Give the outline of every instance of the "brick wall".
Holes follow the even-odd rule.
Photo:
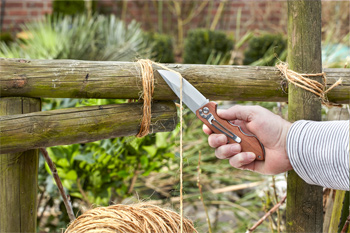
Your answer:
[[[287,2],[278,0],[257,0],[253,1],[239,0],[230,0],[226,2],[216,28],[230,32],[236,33],[239,27],[241,36],[248,30],[260,30],[274,32],[281,32],[286,34],[287,26]],[[163,5],[161,13],[161,19],[158,19],[159,2],[148,0],[130,0],[126,1],[118,0],[98,0],[97,8],[99,12],[107,14],[111,13],[115,14],[119,17],[123,17],[128,22],[135,20],[139,21],[146,30],[159,31],[159,24],[163,32],[176,34],[177,28],[177,19],[172,8],[171,1],[163,0]],[[31,21],[43,16],[52,12],[52,0],[0,0],[0,8],[3,2],[6,2],[0,16],[3,20],[2,31],[19,31],[21,23]],[[337,35],[345,35],[349,32],[350,26],[349,12],[350,6],[350,1],[322,1],[322,10],[323,32],[326,32],[331,27],[335,26]],[[184,27],[185,31],[192,28],[203,27],[209,28],[219,8],[220,0],[211,0],[208,5],[187,24]],[[182,18],[185,19],[190,13],[192,8],[197,10],[202,1],[195,0],[179,1],[181,4]],[[240,11],[241,16],[237,17]]]
[[[2,6],[5,11],[1,12],[1,17],[3,18],[2,25],[2,31],[17,31],[20,29],[20,25],[25,22],[31,21],[38,18],[43,16],[52,12],[52,5],[51,0],[5,0],[7,1],[2,0],[0,3],[0,10]],[[2,5],[4,1],[5,3],[4,8]]]
[[[253,29],[269,30],[270,31],[279,30],[286,20],[286,13],[283,9],[285,8],[285,3],[276,0],[267,2],[259,3],[241,0],[228,1],[223,9],[220,19],[217,25],[217,29],[232,31],[236,29],[237,13],[241,12],[240,22],[242,30]],[[125,11],[125,20],[129,22],[132,20],[140,21],[145,29],[157,31],[159,23],[158,18],[158,11],[159,5],[153,1],[127,1],[127,2],[112,0],[100,0],[97,5],[98,11],[106,14],[111,13],[121,17]],[[19,31],[21,23],[31,21],[43,16],[52,12],[52,0],[6,0],[4,10],[2,31]],[[209,27],[214,18],[221,1],[211,1],[205,8],[184,27],[185,31],[188,29],[198,27]],[[162,31],[167,32],[173,32],[177,30],[177,21],[173,11],[169,7],[170,1],[163,1],[162,19]],[[195,9],[200,5],[201,1],[183,1],[181,3],[183,19],[187,17],[191,10]],[[0,7],[4,0],[0,1]]]
[[[257,1],[232,0],[226,2],[222,11],[221,16],[216,28],[227,31],[235,31],[238,23],[240,24],[241,34],[248,30],[263,30],[275,32],[282,32],[286,30],[287,14],[287,7],[285,2],[274,0],[261,2]],[[122,16],[125,10],[125,16],[124,20],[128,21],[135,20],[142,22],[143,28],[150,30],[158,31],[159,22],[158,17],[159,2],[147,1],[129,1],[124,6],[122,1],[108,0],[98,2],[98,8],[100,12],[109,13],[113,13],[117,15]],[[185,25],[185,31],[192,28],[203,27],[209,28],[217,13],[220,5],[220,1],[210,1],[203,10],[192,19],[189,23]],[[170,1],[163,1],[163,5],[161,13],[161,19],[162,31],[169,32],[177,31],[177,19]],[[198,9],[202,1],[181,1],[182,18],[186,19],[192,10]],[[237,21],[237,14],[241,14]]]

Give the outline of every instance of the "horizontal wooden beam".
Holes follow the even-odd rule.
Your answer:
[[[1,142],[0,153],[14,153],[36,148],[90,142],[108,138],[135,135],[139,132],[142,110],[142,104],[138,103],[133,103],[129,104],[109,105],[81,107],[40,112],[16,115],[0,116],[0,140]],[[156,102],[152,106],[152,120],[150,131],[153,133],[158,132],[171,131],[176,127],[177,119],[177,114],[175,104],[171,101]]]
[[[113,62],[66,60],[40,60],[6,59],[0,58],[0,97],[7,96],[62,98],[95,98],[138,99],[142,88],[139,67],[137,63],[129,62]],[[255,101],[274,101],[287,102],[287,94],[282,90],[284,85],[279,71],[273,67],[235,66],[196,65],[178,64],[167,64],[166,66],[179,72],[210,100],[232,100]],[[343,85],[334,88],[328,95],[329,100],[336,103],[348,103],[350,96],[350,69],[324,69],[327,75],[327,84],[332,85],[339,77],[343,78]],[[178,99],[156,71],[155,74],[155,83],[154,100],[170,100]],[[162,69],[155,65],[153,69]]]

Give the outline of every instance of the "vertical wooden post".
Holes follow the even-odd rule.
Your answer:
[[[38,165],[38,150],[30,150],[21,153],[3,154],[0,153],[0,232],[36,232],[37,202],[37,187]],[[41,103],[40,99],[16,97],[5,97],[0,99],[0,115],[9,115],[27,113],[41,110]]]
[[[336,192],[335,193],[334,200],[326,211],[325,216],[325,220],[323,226],[323,232],[331,233],[336,232],[340,232],[344,225],[346,219],[349,214],[349,191],[337,190],[332,190]],[[343,108],[330,108],[327,114],[327,120],[347,120],[350,118],[350,114],[347,109]]]
[[[321,48],[321,0],[288,0],[288,61],[290,69],[302,73],[318,73],[322,72]],[[323,213],[322,202],[323,195],[322,191],[322,187],[314,186],[306,184],[294,171],[288,172],[287,199],[287,232],[322,232]],[[289,104],[288,110],[289,118],[291,122],[302,119],[321,121],[321,103],[318,97],[307,91],[290,84],[288,100]],[[315,77],[316,80],[322,81],[321,77]]]

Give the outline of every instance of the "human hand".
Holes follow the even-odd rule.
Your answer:
[[[286,150],[286,139],[291,123],[283,119],[279,116],[260,106],[244,106],[236,105],[226,110],[220,110],[216,113],[222,118],[231,121],[234,125],[239,125],[243,131],[248,134],[252,134],[256,136],[264,146],[265,150],[265,161],[261,161],[255,160],[256,157],[254,153],[250,152],[241,152],[241,146],[237,143],[231,144],[227,144],[227,137],[222,134],[213,134],[211,130],[205,125],[203,125],[203,131],[210,136],[208,138],[208,142],[211,147],[216,148],[215,153],[216,157],[220,159],[228,159],[231,165],[236,168],[254,171],[259,173],[272,175],[287,171],[292,169]]]

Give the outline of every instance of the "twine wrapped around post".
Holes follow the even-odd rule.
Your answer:
[[[288,64],[283,62],[279,62],[281,63],[276,64],[276,66],[280,71],[283,75],[283,76],[288,82],[292,83],[297,86],[313,93],[321,98],[322,104],[326,105],[327,106],[342,106],[339,104],[337,104],[329,102],[327,98],[327,93],[335,87],[341,84],[342,83],[342,79],[341,78],[330,87],[328,89],[326,86],[327,81],[326,76],[324,72],[320,73],[310,74],[301,74],[289,69],[288,68]],[[321,76],[323,80],[323,84],[317,81],[306,77],[315,77],[317,76]]]
[[[106,207],[97,207],[86,212],[73,221],[64,233],[95,233],[99,232],[110,233],[178,233],[180,230],[180,215],[173,211],[161,208],[157,206],[141,203],[137,204],[125,205],[119,204]],[[197,233],[192,222],[188,219],[184,219],[184,233]]]
[[[142,59],[138,61],[141,67],[141,72],[143,87],[143,97],[144,101],[143,108],[143,114],[139,133],[135,136],[142,137],[148,134],[151,121],[151,101],[154,89],[154,75],[153,71],[152,64],[154,64],[166,70],[173,72],[177,74],[180,80],[180,140],[180,198],[180,232],[182,233],[184,229],[183,220],[183,148],[183,137],[182,130],[183,126],[182,111],[183,110],[182,103],[182,91],[183,81],[182,76],[180,73],[173,70],[159,63],[153,62],[147,59],[147,60]]]
[[[143,110],[142,119],[139,132],[136,136],[138,137],[142,137],[146,136],[149,132],[149,130],[151,123],[151,103],[154,90],[154,77],[152,65],[152,61],[150,60],[141,59],[136,62],[140,65],[141,69],[142,82],[143,88],[143,92],[141,93],[143,100]]]

